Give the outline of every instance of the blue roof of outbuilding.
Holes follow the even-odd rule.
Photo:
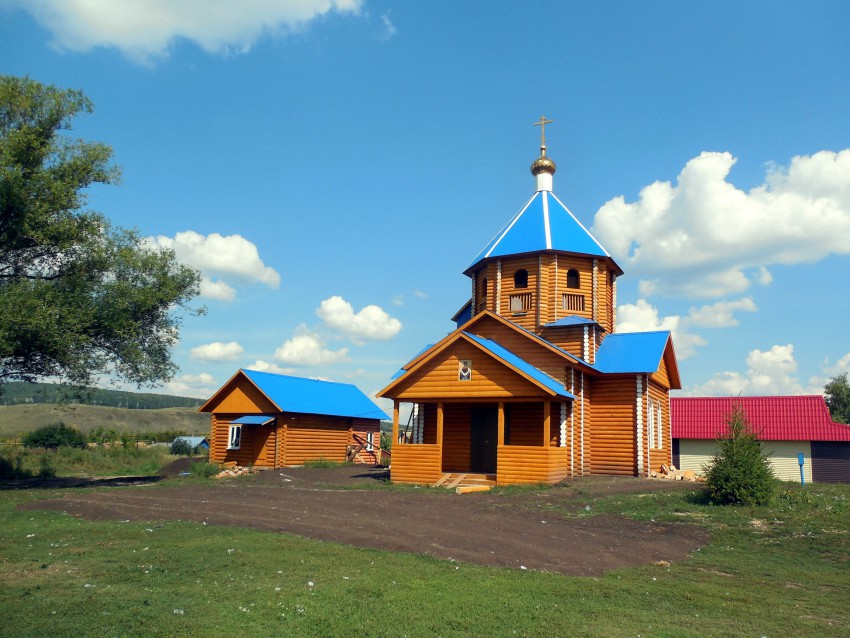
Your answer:
[[[554,194],[544,189],[536,192],[524,207],[513,217],[472,261],[465,271],[466,273],[480,262],[487,258],[547,250],[553,250],[611,258],[609,254],[592,235]]]
[[[390,419],[387,415],[361,391],[354,385],[243,369],[242,371],[267,397],[283,411],[292,412],[372,419]]]
[[[617,333],[606,336],[596,354],[595,368],[601,372],[614,374],[621,373],[653,373],[657,371],[670,337],[670,331],[656,331],[654,332],[626,333]]]
[[[558,395],[573,399],[576,397],[565,389],[564,385],[508,350],[496,342],[468,332],[463,332],[463,334],[498,358],[521,371]]]

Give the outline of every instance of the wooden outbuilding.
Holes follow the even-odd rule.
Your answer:
[[[380,447],[380,422],[389,418],[382,410],[354,385],[241,369],[198,410],[211,413],[210,461],[217,463],[233,462],[241,466],[268,467],[272,468],[301,465],[308,461],[321,459],[340,462],[353,459],[358,462],[375,464]]]
[[[537,187],[535,194],[470,263],[463,273],[471,279],[471,297],[453,318],[457,329],[410,360],[378,395],[394,400],[391,479],[396,482],[453,484],[466,474],[497,484],[557,482],[569,477],[597,474],[644,476],[672,461],[669,390],[682,387],[670,332],[615,333],[616,281],[623,270],[552,192],[553,161],[546,155],[545,142],[532,168]]]
[[[672,399],[673,464],[680,469],[702,474],[717,450],[717,440],[725,433],[729,416],[737,406],[742,410],[750,426],[757,436],[777,478],[788,481],[801,481],[798,455],[803,454],[803,476],[807,482],[850,483],[850,426],[833,422],[822,394],[800,396],[700,397],[685,397]]]

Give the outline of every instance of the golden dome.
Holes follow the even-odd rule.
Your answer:
[[[554,174],[556,171],[556,165],[554,161],[545,154],[545,146],[541,146],[541,156],[534,161],[531,165],[531,173],[536,176],[541,173],[545,173]]]

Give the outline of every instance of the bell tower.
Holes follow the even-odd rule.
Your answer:
[[[473,260],[464,272],[472,282],[471,316],[489,310],[592,363],[598,346],[604,337],[615,330],[616,278],[623,273],[611,256],[553,192],[553,178],[557,166],[547,153],[545,126],[554,122],[542,116],[533,124],[541,129],[540,155],[530,166],[537,190],[530,199]]]

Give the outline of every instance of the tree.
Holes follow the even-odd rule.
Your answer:
[[[850,384],[848,384],[848,374],[844,373],[830,379],[824,389],[825,400],[830,412],[833,421],[846,424],[850,424]]]
[[[762,449],[761,443],[747,420],[743,408],[737,404],[727,418],[727,430],[724,436],[717,441],[718,449],[706,471],[706,483],[711,501],[717,504],[754,505],[765,505],[773,498],[776,488],[776,480],[769,462]]]
[[[203,313],[187,305],[199,292],[199,272],[177,262],[172,251],[150,249],[136,231],[113,227],[103,215],[87,209],[86,189],[92,185],[117,183],[121,173],[111,162],[112,149],[104,144],[75,139],[68,134],[73,117],[93,110],[92,104],[80,91],[59,89],[24,78],[0,76],[0,390],[6,381],[55,377],[76,385],[89,385],[97,375],[106,374],[140,385],[169,380],[176,370],[169,348],[176,342],[182,319],[179,311]]]
[[[69,428],[64,423],[60,422],[55,424],[44,426],[33,431],[27,434],[22,438],[21,443],[24,447],[33,448],[38,448],[57,449],[60,447],[71,447],[83,449],[87,448],[86,437],[81,432],[73,428]]]

